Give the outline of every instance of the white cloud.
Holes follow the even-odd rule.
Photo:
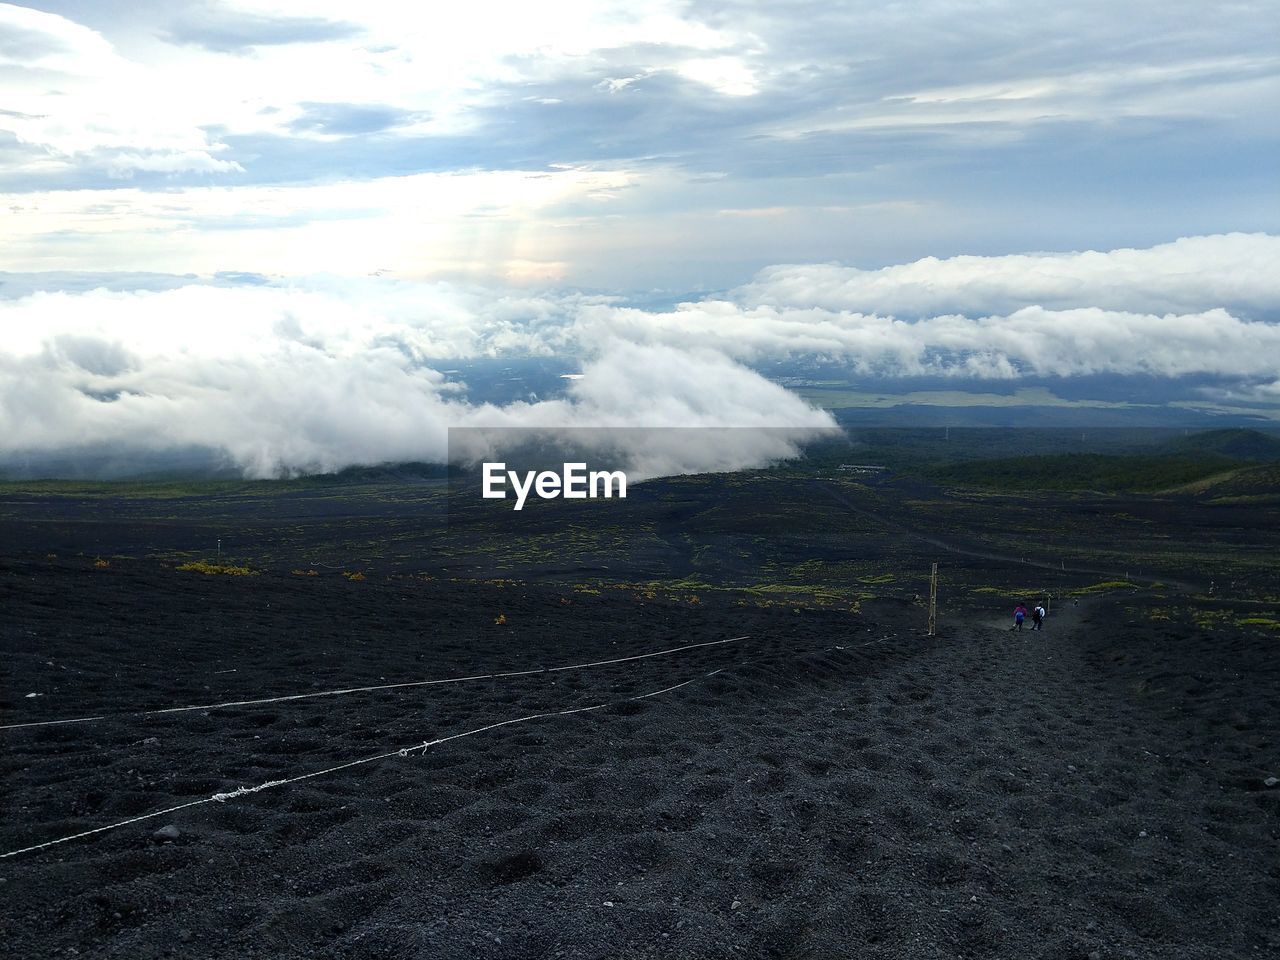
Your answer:
[[[1258,377],[1275,369],[1280,353],[1280,324],[1244,321],[1221,309],[1185,314],[1132,313],[1092,307],[1058,310],[1027,306],[1006,315],[970,317],[953,314],[915,320],[815,308],[743,307],[730,302],[684,303],[674,311],[659,313],[600,306],[581,309],[574,338],[589,343],[609,335],[650,344],[673,344],[717,350],[744,362],[760,363],[779,358],[816,357],[834,362],[861,376],[945,376],[1011,378],[1021,375],[1070,376],[1101,373],[1140,374],[1173,377],[1195,374]]]
[[[1280,60],[1266,44],[1276,14],[1264,4],[1245,4],[1227,18],[1202,5],[1168,4],[1136,18],[1102,5],[970,9],[949,3],[784,6],[680,1],[436,4],[187,0],[163,4],[69,4],[67,17],[0,3],[0,55],[5,63],[0,152],[4,185],[46,212],[39,227],[7,234],[7,269],[222,270],[368,272],[398,246],[417,276],[493,269],[494,281],[515,277],[622,288],[705,289],[722,287],[764,264],[841,255],[879,264],[932,251],[1150,242],[1152,237],[1233,227],[1274,230],[1266,117],[1280,95]],[[367,210],[358,225],[321,224],[359,182],[399,182],[403,176],[525,177],[568,168],[635,186],[621,204],[602,189],[520,206],[497,228],[480,210],[433,203],[427,220]],[[108,223],[63,219],[54,193],[96,187],[119,214]],[[169,187],[218,185],[218,221],[182,220],[194,201],[184,195],[166,211]],[[706,221],[723,209],[787,209],[786,222],[717,226]],[[263,217],[266,190],[321,184],[290,195],[289,223]],[[114,178],[124,178],[157,201],[122,208]]]
[[[138,171],[167,173],[194,172],[243,172],[244,168],[238,162],[217,159],[207,151],[188,150],[148,154],[123,152],[110,156],[104,164],[112,176],[126,178]]]
[[[759,92],[759,87],[754,71],[738,57],[724,56],[709,58],[696,58],[684,61],[678,65],[677,72],[687,78],[706,85],[717,92],[730,96],[748,96]]]
[[[210,273],[249,267],[259,272],[281,274],[394,272],[413,277],[482,274],[495,281],[556,281],[568,269],[544,235],[521,229],[524,223],[542,212],[570,202],[603,207],[619,193],[644,180],[640,175],[568,167],[548,172],[494,171],[435,173],[292,186],[182,187],[160,192],[125,185],[114,189],[0,194],[0,207],[8,209],[0,253],[8,270],[81,267],[102,270],[144,269]],[[134,158],[118,172],[139,168],[156,170],[226,162],[198,154],[167,153]]]
[[[169,32],[158,23],[155,34],[173,36],[176,43],[140,42],[130,33],[128,13],[114,26],[131,42],[130,57],[123,56],[102,34],[65,17],[0,2],[0,64],[14,68],[6,78],[6,114],[0,117],[0,130],[10,130],[25,144],[52,152],[73,166],[121,168],[136,159],[133,169],[221,173],[241,169],[213,158],[223,145],[215,137],[237,134],[300,135],[289,127],[302,103],[392,104],[420,120],[402,125],[397,133],[456,134],[475,129],[474,110],[492,102],[491,87],[532,78],[553,64],[572,63],[624,46],[645,45],[715,53],[733,45],[733,37],[684,16],[679,3],[626,4],[569,0],[549,6],[510,2],[417,7],[397,2],[309,3],[302,18],[296,5],[246,1],[236,3],[174,4]],[[206,163],[158,168],[151,154],[171,150],[175,156],[206,152]],[[715,86],[740,86],[742,71],[723,66],[705,81]]]
[[[0,302],[0,453],[61,450],[95,443],[154,450],[205,444],[221,450],[251,475],[443,456],[447,427],[826,427],[831,419],[745,366],[799,357],[822,357],[860,376],[944,375],[972,379],[1078,376],[1103,373],[1171,378],[1209,374],[1237,384],[1229,396],[1271,399],[1280,358],[1280,325],[1213,304],[1229,295],[1269,317],[1280,313],[1280,291],[1269,267],[1276,237],[1198,237],[1152,248],[1091,254],[928,260],[870,273],[826,266],[773,268],[728,300],[705,300],[664,311],[640,310],[579,293],[333,276],[241,286],[155,278],[156,289],[122,292],[68,283],[69,292],[29,292],[32,278],[19,278],[13,298]],[[582,372],[561,398],[496,406],[470,397],[442,372],[451,358],[537,355],[581,358]],[[725,468],[785,455],[792,440],[762,437],[711,444],[633,440],[649,471]],[[838,308],[835,303],[875,304],[881,313]],[[1167,312],[1129,308],[1140,301],[1174,306]],[[945,301],[951,312],[928,312]]]
[[[151,293],[36,294],[0,305],[0,325],[15,332],[0,352],[0,453],[71,450],[88,445],[157,450],[201,446],[219,450],[251,476],[272,476],[295,470],[334,470],[351,463],[443,459],[448,427],[827,427],[830,417],[721,354],[621,342],[603,347],[561,399],[499,406],[470,402],[429,363],[430,358],[505,349],[520,353],[539,348],[536,315],[564,311],[566,304],[491,297],[479,303],[460,290],[415,286],[371,303],[360,295],[250,287],[229,289],[196,286]],[[635,453],[639,475],[740,466],[794,453],[794,439],[731,433],[715,444],[647,439]]]
[[[1011,311],[1026,306],[1065,308],[1085,305],[1117,310],[1162,312],[1196,311],[1214,307],[1239,306],[1251,312],[1280,309],[1280,237],[1263,234],[1230,234],[1187,238],[1149,248],[983,257],[928,258],[873,271],[831,264],[780,265],[767,268],[733,294],[738,303],[886,313],[903,316],[926,316],[931,313],[957,311],[970,315]]]
[[[66,168],[82,167],[106,169],[113,177],[141,169],[171,172],[234,171],[240,166],[212,157],[221,147],[209,140],[185,98],[182,86],[173,87],[138,64],[121,56],[101,34],[66,18],[0,2],[0,64],[5,65],[5,110],[0,117],[0,128],[39,153],[46,169],[52,160]]]
[[[60,16],[9,3],[0,3],[0,65],[77,75],[94,75],[102,70],[114,68],[119,62],[115,52],[107,41],[93,30]]]

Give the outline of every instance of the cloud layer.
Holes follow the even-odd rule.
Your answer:
[[[921,261],[874,272],[818,264],[769,268],[725,299],[702,300],[655,312],[572,291],[531,292],[469,285],[323,277],[284,283],[246,275],[218,278],[120,277],[111,285],[68,276],[8,276],[0,292],[0,455],[60,451],[105,444],[155,450],[211,446],[254,477],[394,460],[442,460],[448,427],[830,427],[832,419],[755,371],[781,359],[820,358],[862,378],[939,375],[970,379],[1074,376],[1104,373],[1172,378],[1209,374],[1230,382],[1235,397],[1273,398],[1280,355],[1280,287],[1274,270],[1280,237],[1231,235],[1191,238],[1145,250]],[[582,373],[560,398],[496,405],[473,395],[448,371],[450,359],[504,356],[576,357]],[[701,468],[735,462],[733,450],[706,450]]]
[[[562,399],[496,405],[469,401],[457,384],[430,364],[431,358],[537,348],[537,330],[512,321],[513,303],[484,302],[485,310],[468,311],[468,298],[443,290],[396,291],[381,311],[326,293],[254,287],[227,288],[193,285],[153,293],[41,293],[6,302],[0,310],[0,327],[13,334],[0,349],[0,455],[16,456],[110,446],[157,451],[203,447],[220,452],[250,477],[272,477],[299,471],[331,471],[353,464],[445,459],[449,427],[790,427],[821,431],[834,421],[784,389],[717,352],[616,341],[593,353]],[[721,446],[690,452],[650,449],[640,472],[721,468],[794,453],[794,446],[770,441],[742,445],[742,437],[725,434]]]
[[[1280,301],[1280,236],[1234,234],[1186,238],[1149,248],[984,257],[929,258],[876,270],[863,270],[831,264],[774,266],[761,271],[754,281],[734,291],[737,302],[797,308],[807,307],[920,317],[951,311],[967,315],[1002,314],[1033,306],[1051,309],[1069,309],[1085,305],[1110,310],[1146,313],[1182,313],[1222,307],[1275,318]]]

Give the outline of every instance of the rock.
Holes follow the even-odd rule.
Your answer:
[[[1267,788],[1274,788],[1278,785],[1280,785],[1280,779],[1274,776],[1270,776],[1263,780],[1263,785]]]
[[[731,910],[737,910],[741,908],[742,904],[740,900],[734,899],[731,904]]]
[[[172,842],[178,840],[181,836],[181,831],[174,825],[170,824],[160,828],[153,833],[153,839],[157,842]]]
[[[1147,831],[1143,830],[1144,831],[1140,831],[1139,836],[1141,838],[1146,838],[1148,835]]]

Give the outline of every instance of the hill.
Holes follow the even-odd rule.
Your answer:
[[[1170,492],[1183,493],[1211,500],[1280,500],[1280,463],[1252,466],[1212,476],[1176,489]]]
[[[1164,445],[1166,451],[1172,456],[1216,456],[1246,461],[1265,462],[1280,461],[1280,437],[1252,429],[1239,428],[1206,431],[1175,439]]]

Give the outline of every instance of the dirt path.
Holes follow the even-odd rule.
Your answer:
[[[1226,797],[1216,776],[1193,755],[1215,751],[1209,743],[1170,743],[1167,720],[1161,711],[1091,664],[1091,652],[1099,642],[1111,642],[1103,605],[1064,609],[1041,633],[980,625],[951,626],[934,646],[912,661],[895,666],[883,679],[884,700],[872,703],[873,723],[893,753],[898,807],[877,827],[898,850],[917,848],[929,881],[915,922],[927,925],[931,909],[947,909],[938,895],[957,886],[973,899],[956,907],[964,939],[975,955],[1069,957],[1245,957],[1280,939],[1257,940],[1273,884],[1253,844],[1265,841],[1267,818],[1245,793]]]

